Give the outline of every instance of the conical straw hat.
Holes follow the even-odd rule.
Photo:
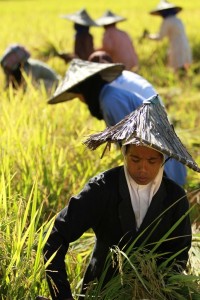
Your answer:
[[[173,9],[177,12],[176,13],[180,12],[182,9],[182,7],[178,6],[176,6],[176,5],[169,2],[165,0],[161,0],[160,2],[154,10],[150,11],[150,14],[153,15],[159,15],[164,11],[168,10]]]
[[[169,122],[164,107],[160,103],[158,96],[158,94],[146,100],[141,106],[115,125],[106,129],[99,133],[91,135],[83,142],[89,149],[94,150],[105,142],[112,143],[119,142],[123,145],[130,144],[136,144],[146,146],[156,150],[166,155],[179,161],[195,171],[200,172],[200,169],[178,137]]]
[[[116,23],[123,21],[124,21],[127,19],[125,18],[115,14],[109,10],[105,12],[102,17],[99,18],[94,21],[99,25],[97,26],[104,26]]]
[[[99,73],[103,80],[110,82],[120,75],[124,69],[124,65],[119,63],[113,64],[115,63],[99,63],[91,62],[79,59],[73,59],[71,62],[63,80],[57,88],[52,98],[48,100],[48,104],[54,104],[66,101],[71,100],[77,96],[68,90],[71,89],[76,86],[77,86],[85,80],[90,78],[94,75]]]
[[[91,18],[85,9],[82,9],[74,13],[65,15],[61,15],[61,18],[67,19],[73,21],[73,22],[78,24],[81,25],[90,27],[91,26],[97,26],[96,22]]]

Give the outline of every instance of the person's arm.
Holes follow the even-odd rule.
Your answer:
[[[52,230],[43,250],[45,263],[50,262],[46,269],[47,280],[49,287],[51,296],[53,300],[73,299],[73,298],[65,266],[65,259],[70,243],[78,239],[84,232],[98,224],[103,204],[101,200],[101,188],[100,184],[96,184],[94,179],[88,183],[84,188],[76,197],[72,197],[69,202],[69,205],[64,208],[57,216]]]
[[[140,44],[145,38],[152,40],[160,40],[161,38],[159,33],[150,33],[149,30],[145,29],[144,30],[140,38],[139,39]]]
[[[160,29],[158,33],[151,33],[147,32],[145,36],[149,39],[152,40],[157,40],[157,41],[161,40],[165,37],[168,36],[169,32],[169,30],[173,30],[174,29],[170,27],[172,27],[171,24],[170,20],[169,20],[166,18],[165,18],[162,23]]]
[[[44,254],[45,265],[48,261],[52,260],[46,269],[46,276],[51,296],[53,300],[59,299],[72,298],[72,295],[65,267],[65,256],[67,252],[69,246],[69,242],[64,238],[65,225],[65,221],[62,216],[67,209],[66,207],[57,217],[52,231],[43,250]],[[53,259],[51,260],[51,256]],[[67,231],[66,234],[67,236]]]

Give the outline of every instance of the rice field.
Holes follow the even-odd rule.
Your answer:
[[[85,105],[77,99],[52,106],[46,104],[49,96],[43,87],[36,89],[27,78],[28,90],[24,92],[4,89],[4,74],[0,69],[0,213],[0,299],[5,300],[35,299],[40,294],[48,297],[49,295],[44,273],[44,265],[41,253],[44,245],[44,232],[50,230],[56,213],[67,204],[70,197],[78,192],[90,177],[104,170],[122,163],[121,153],[113,149],[100,160],[102,149],[92,152],[84,147],[82,143],[88,134],[104,129],[106,124],[91,117]],[[131,0],[124,1],[104,0],[97,1],[89,0],[85,1],[79,0],[72,2],[67,1],[27,0],[0,1],[1,27],[0,57],[10,43],[19,43],[27,47],[33,58],[41,59],[52,67],[62,77],[67,69],[67,65],[60,59],[52,54],[51,50],[54,48],[60,51],[73,52],[73,24],[60,18],[61,14],[70,13],[85,7],[93,18],[100,17],[107,8],[120,15],[127,17],[127,21],[120,23],[119,27],[130,34],[140,59],[139,73],[150,81],[156,88],[162,97],[170,118],[179,136],[196,162],[200,165],[200,92],[200,43],[199,28],[200,2],[196,0],[192,1],[183,1],[177,0],[176,4],[185,7],[180,16],[184,23],[193,52],[193,66],[185,79],[180,81],[165,65],[166,41],[154,42],[140,39],[145,28],[152,32],[157,32],[160,22],[160,18],[151,16],[147,13],[158,4],[153,0],[140,2]],[[195,290],[199,282],[200,258],[200,174],[188,169],[187,183],[185,187],[191,206],[195,208],[190,213],[193,226],[193,246],[191,250],[188,275],[188,287],[195,283]],[[92,232],[87,232],[80,240],[72,244],[69,254],[66,258],[69,276],[74,292],[78,293],[83,272],[88,260],[94,240]],[[100,47],[103,28],[92,28],[96,48]],[[117,281],[112,283],[116,286],[112,295],[111,288],[103,299],[117,299],[119,285]],[[150,288],[144,279],[153,269],[147,269],[141,281],[137,281],[136,288],[141,289],[141,283]],[[163,299],[160,287],[153,286],[157,299]],[[172,291],[179,279],[172,278]],[[200,299],[193,295],[190,299]],[[124,257],[124,253],[118,253]]]

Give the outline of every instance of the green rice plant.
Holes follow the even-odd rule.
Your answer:
[[[99,296],[102,299],[125,299],[129,300],[138,299],[154,299],[158,300],[171,299],[195,299],[194,296],[199,296],[199,288],[198,283],[199,277],[182,274],[181,275],[174,272],[172,264],[169,268],[157,269],[156,262],[157,258],[155,254],[150,256],[142,249],[138,249],[134,251],[134,254],[129,257],[124,252],[117,248],[116,248],[111,251],[112,256],[110,257],[116,256],[119,264],[119,270],[120,272],[118,276],[112,278],[110,282],[101,290],[96,287],[94,288],[95,292],[90,290],[86,298],[91,300],[93,295],[96,300]],[[99,293],[95,293],[97,289]]]
[[[143,243],[139,247],[135,248],[136,239],[128,247],[128,249],[121,249],[117,246],[113,247],[110,251],[102,274],[99,280],[95,281],[90,284],[86,295],[86,299],[90,299],[119,300],[123,299],[132,300],[139,299],[172,300],[199,299],[200,287],[200,273],[196,274],[191,274],[190,271],[180,273],[177,270],[182,268],[174,260],[179,253],[179,252],[175,254],[158,266],[157,261],[160,257],[165,256],[165,253],[155,253],[160,244],[168,240],[171,232],[180,224],[182,217],[162,238],[160,241],[156,242],[151,251],[146,250]],[[117,271],[108,283],[104,283],[106,275],[110,266],[117,267]],[[199,265],[200,259],[199,252],[197,255],[197,249],[195,249],[193,244],[191,252],[196,258]],[[159,225],[159,221],[155,219],[155,227],[153,230]],[[191,213],[189,209],[188,214]],[[180,252],[184,250],[183,248]]]
[[[0,282],[1,298],[9,300],[14,299],[27,299],[38,294],[39,291],[45,287],[45,282],[41,283],[41,278],[44,278],[44,267],[41,259],[41,250],[46,240],[44,237],[44,232],[47,228],[52,229],[53,219],[45,222],[39,227],[39,220],[41,216],[43,207],[42,205],[37,208],[37,182],[33,185],[32,190],[27,200],[19,195],[9,195],[8,191],[12,189],[9,181],[6,182],[3,173],[1,177],[0,208],[0,216],[1,220],[0,227],[0,235],[1,239],[0,248],[0,255],[1,261],[0,272],[1,284]]]

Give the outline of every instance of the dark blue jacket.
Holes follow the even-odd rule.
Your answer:
[[[138,240],[135,246],[139,246],[149,235],[155,225],[156,218],[160,223],[148,239],[148,245],[158,241],[168,232],[173,225],[178,220],[188,211],[189,205],[184,191],[179,185],[164,176],[159,189],[154,196],[144,219],[138,231],[136,231],[135,217],[131,203],[130,196],[124,172],[124,168],[121,166],[109,170],[89,180],[89,181],[78,195],[71,198],[68,205],[58,214],[52,231],[44,248],[45,262],[57,249],[58,251],[48,270],[58,271],[58,273],[47,271],[47,275],[51,277],[57,287],[59,294],[55,297],[49,278],[48,281],[52,297],[52,299],[63,299],[71,296],[71,292],[65,269],[65,264],[64,260],[70,243],[76,240],[85,232],[92,228],[96,237],[96,242],[93,251],[92,256],[84,277],[84,285],[93,280],[100,277],[109,248],[120,243],[120,247],[126,245],[128,241],[135,239],[148,227]],[[191,224],[188,216],[186,216],[170,237],[178,237],[160,245],[156,252],[163,253],[169,252],[166,258],[186,247],[186,248],[177,258],[178,261],[182,261],[182,266],[185,267],[188,257],[188,252],[191,245]],[[148,250],[152,247],[146,246]],[[170,208],[173,203],[174,205]]]

